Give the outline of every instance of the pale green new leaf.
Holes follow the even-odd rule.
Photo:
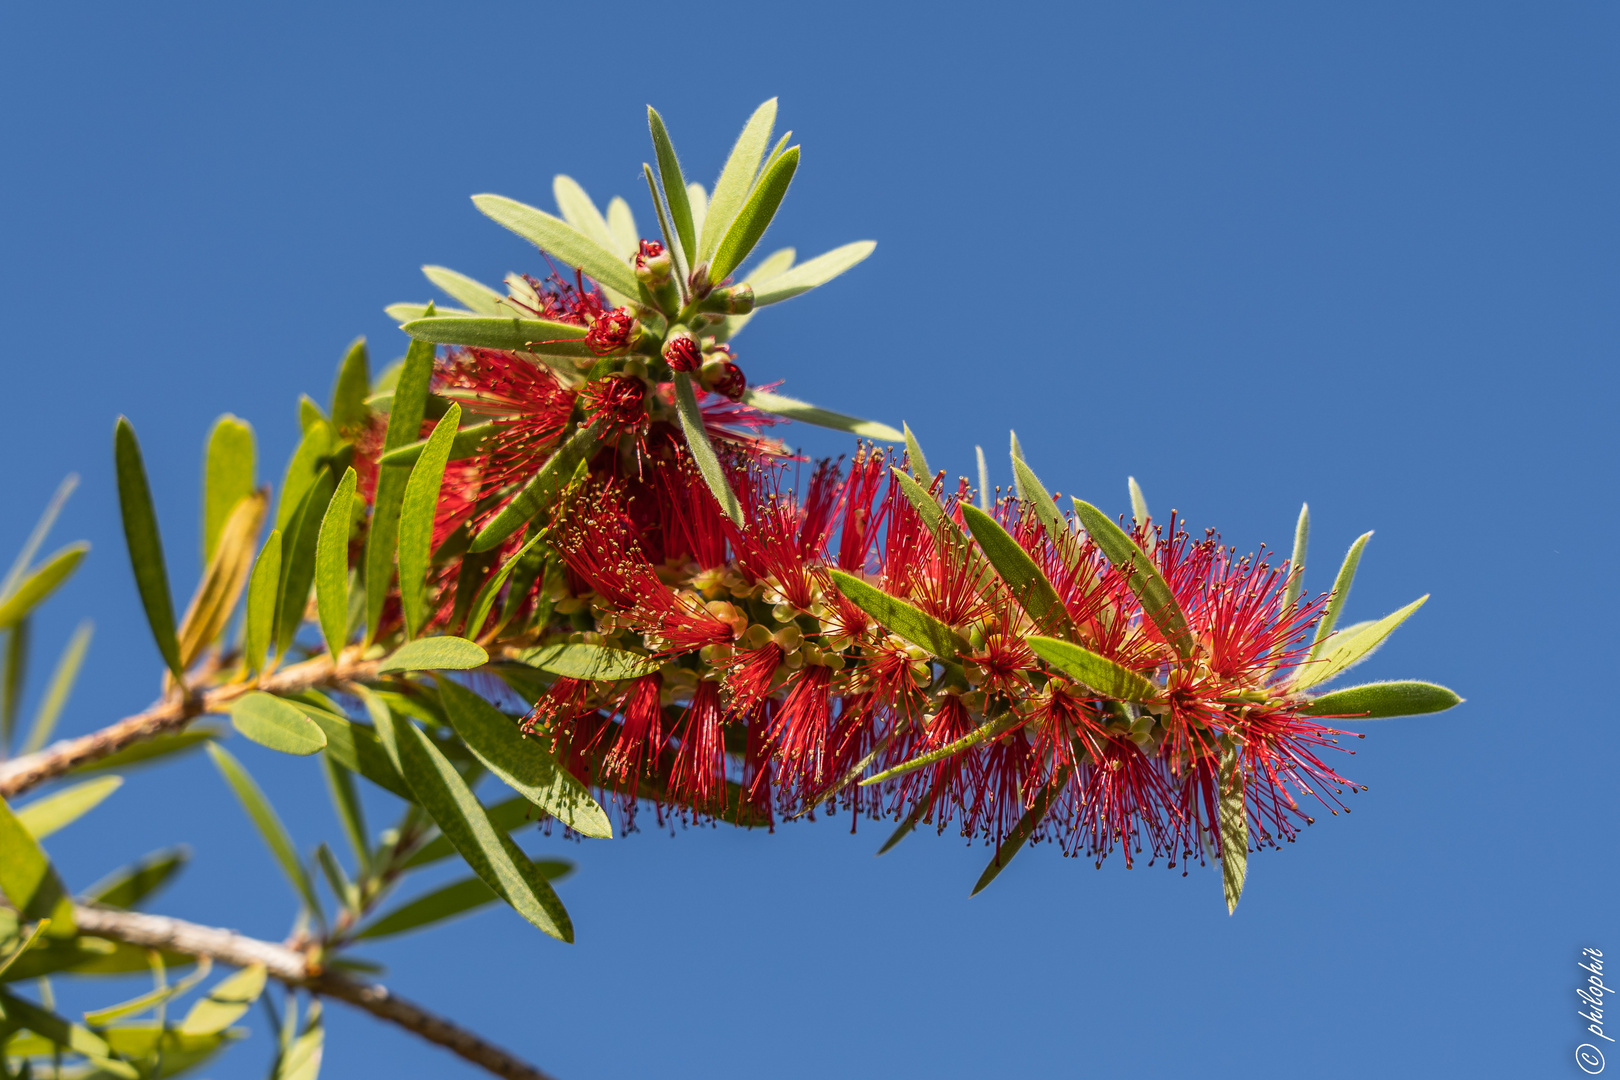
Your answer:
[[[256,473],[256,453],[253,429],[247,422],[227,413],[215,422],[208,439],[205,462],[203,508],[203,566],[211,562],[219,535],[235,506],[253,492]]]
[[[975,445],[976,462],[979,482],[978,489],[978,508],[983,511],[988,511],[990,507],[990,486],[988,465],[982,447]]]
[[[613,249],[616,254],[628,259],[638,253],[640,236],[633,214],[627,202],[622,197],[616,196],[609,201],[606,216],[606,220],[613,238]]]
[[[478,316],[474,317],[429,317],[403,323],[402,329],[417,340],[438,344],[459,345],[499,350],[584,358],[593,357],[582,326],[532,319]]]
[[[693,217],[694,233],[700,236],[705,226],[705,222],[709,206],[707,194],[701,184],[691,181],[687,186],[688,198]]]
[[[840,592],[891,632],[924,649],[941,660],[952,661],[968,649],[968,643],[946,624],[905,601],[889,595],[844,571],[834,569],[828,572]]]
[[[1328,647],[1328,640],[1347,601],[1363,549],[1373,533],[1369,531],[1355,540],[1347,553],[1336,578],[1330,598],[1316,629],[1309,660],[1317,661]]]
[[[919,445],[907,422],[903,422],[903,429],[902,433],[907,452],[908,471],[918,483],[926,488],[932,485],[934,476]]]
[[[507,313],[501,302],[504,298],[504,294],[469,277],[442,266],[424,265],[421,270],[430,282],[476,315],[498,316]]]
[[[1073,500],[1076,513],[1082,525],[1112,564],[1128,576],[1129,585],[1140,601],[1145,613],[1168,643],[1184,658],[1191,656],[1193,644],[1186,618],[1168,585],[1151,559],[1117,524],[1092,505],[1077,498]]]
[[[581,186],[569,176],[559,174],[553,180],[553,193],[563,220],[577,231],[610,252],[615,251],[616,246],[611,230],[597,207]]]
[[[209,956],[200,957],[196,971],[173,984],[162,986],[116,1005],[84,1012],[85,1023],[94,1028],[104,1028],[115,1020],[140,1014],[164,1005],[169,1001],[186,993],[212,971],[213,961]]]
[[[1296,526],[1296,531],[1292,556],[1290,562],[1290,573],[1285,593],[1283,610],[1290,613],[1294,610],[1303,591],[1310,523],[1308,504],[1303,504]]]
[[[252,741],[273,750],[294,755],[314,754],[327,746],[327,740],[322,728],[295,705],[268,693],[253,690],[234,701],[230,708],[231,722],[237,731]]]
[[[1350,719],[1380,719],[1442,712],[1464,701],[1456,693],[1442,686],[1420,681],[1387,681],[1346,688],[1323,695],[1306,703],[1299,711],[1305,715],[1335,717]]]
[[[1234,912],[1245,884],[1248,847],[1248,830],[1244,786],[1245,780],[1241,767],[1241,753],[1233,746],[1223,757],[1221,773],[1221,791],[1219,809],[1223,890],[1229,915]]]
[[[35,840],[42,840],[68,825],[96,807],[122,785],[123,779],[117,776],[108,776],[73,785],[16,809],[16,817]]]
[[[875,241],[857,241],[842,246],[762,281],[755,287],[755,308],[791,299],[826,283],[862,262],[876,249]]]
[[[384,306],[384,313],[398,325],[436,316],[473,318],[485,313],[449,307],[441,307],[430,301],[425,303],[417,302],[398,302]],[[387,412],[386,401],[391,395],[384,392],[379,392],[368,399],[367,405]]]
[[[649,129],[658,166],[660,186],[678,238],[680,255],[689,270],[695,270],[697,265],[697,235],[692,217],[687,187],[678,159],[661,116],[649,104],[648,109]]]
[[[439,679],[440,694],[448,719],[469,750],[499,779],[583,836],[612,838],[611,825],[604,810],[574,776],[559,765],[540,740],[524,738],[515,721],[500,712],[482,698],[449,679]]]
[[[425,449],[412,470],[404,492],[399,519],[398,540],[399,587],[408,636],[414,637],[425,624],[429,615],[428,576],[431,562],[434,519],[445,469],[461,415],[460,406],[453,404],[435,426]]]
[[[256,560],[249,579],[243,629],[243,656],[250,670],[256,674],[262,670],[269,649],[274,639],[278,589],[281,577],[282,549],[282,533],[278,530],[272,530]]]
[[[875,440],[897,442],[904,438],[903,433],[881,422],[864,420],[823,409],[792,398],[751,388],[744,393],[744,402],[764,411],[814,425],[847,432]]]
[[[1429,599],[1427,594],[1414,602],[1375,622],[1366,625],[1352,633],[1338,635],[1328,643],[1321,658],[1301,665],[1293,681],[1292,689],[1298,691],[1330,680],[1366,658],[1403,622]]]
[[[1149,679],[1081,646],[1069,642],[1042,636],[1030,636],[1025,640],[1032,650],[1060,673],[1109,699],[1132,702],[1155,701],[1161,696],[1159,688]]]
[[[728,277],[750,253],[764,234],[786,194],[799,161],[799,147],[792,147],[768,166],[718,243],[712,259],[708,275],[711,282],[718,284]]]
[[[53,920],[47,935],[53,938],[73,937],[76,932],[71,900],[53,867],[25,824],[4,801],[0,799],[0,889],[23,922],[46,918]]]
[[[564,263],[579,269],[602,285],[626,296],[638,296],[637,282],[628,264],[606,247],[575,229],[564,221],[535,208],[501,196],[484,194],[474,196],[472,200],[481,212]],[[681,190],[683,206],[685,192]]]
[[[0,599],[0,628],[13,627],[25,618],[71,576],[91,547],[86,541],[67,546],[54,554],[39,568],[21,580],[14,590]],[[171,607],[170,612],[170,635],[173,636]],[[162,599],[168,598],[165,590]],[[161,561],[161,550],[157,555]],[[166,590],[166,577],[163,581]]]
[[[318,533],[315,564],[315,580],[319,621],[331,657],[335,664],[346,643],[349,611],[348,581],[349,577],[348,556],[349,540],[353,519],[352,504],[357,484],[357,473],[351,466],[345,472],[326,508]]]
[[[280,867],[311,914],[324,925],[324,914],[318,900],[312,881],[280,819],[256,782],[234,757],[213,742],[206,747],[216,766],[237,797]]]
[[[772,98],[760,105],[751,116],[733,147],[717,181],[700,230],[697,263],[707,261],[713,256],[722,237],[746,201],[771,138],[777,111],[777,98]]]
[[[62,653],[53,672],[47,691],[37,710],[28,735],[22,747],[22,753],[32,753],[44,747],[54,732],[55,726],[74,686],[92,637],[95,624],[87,619],[79,624]]]
[[[615,681],[638,678],[657,670],[662,665],[658,659],[626,650],[587,643],[561,643],[530,648],[517,655],[523,664],[555,675],[596,682]]]
[[[689,375],[678,371],[674,376],[677,407],[681,426],[694,462],[723,512],[738,526],[743,525],[742,511],[736,496],[727,479],[706,430]]]
[[[290,535],[289,526],[302,503],[303,497],[320,476],[328,472],[328,463],[334,451],[334,436],[330,426],[323,421],[312,424],[304,433],[302,440],[289,461],[278,497],[275,527]]]
[[[480,667],[489,662],[488,652],[476,643],[459,637],[441,636],[419,639],[408,642],[382,661],[378,669],[379,673],[399,671],[449,670],[468,670]]]
[[[242,969],[214,985],[206,996],[193,1004],[178,1029],[185,1035],[206,1035],[223,1031],[242,1017],[262,993],[266,983],[266,966],[256,964]]]

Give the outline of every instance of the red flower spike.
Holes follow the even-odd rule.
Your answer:
[[[857,573],[865,569],[888,509],[887,503],[877,503],[876,498],[882,481],[889,476],[883,452],[874,449],[868,444],[862,444],[857,451],[840,497],[841,519],[837,552],[837,564],[840,569]]]
[[[607,356],[625,351],[633,344],[638,328],[634,315],[628,307],[619,307],[601,314],[592,322],[585,339],[590,351],[599,356]]]
[[[783,650],[773,642],[769,642],[760,648],[735,652],[726,665],[724,683],[731,700],[730,712],[733,716],[753,720],[773,689],[774,677],[784,658]]]
[[[831,725],[830,681],[832,673],[828,667],[816,665],[803,668],[786,683],[787,693],[771,718],[766,737],[773,746],[778,769],[780,788],[789,799],[806,795],[818,788],[825,780],[825,765]]]
[[[724,717],[717,683],[703,679],[698,685],[676,731],[678,746],[670,780],[670,792],[678,800],[685,802],[698,811],[716,808],[723,804],[726,794],[726,761],[721,727]]]
[[[634,680],[622,703],[622,720],[618,737],[603,762],[602,775],[630,782],[630,794],[633,799],[640,779],[655,765],[668,737],[663,728],[663,713],[660,700],[663,677],[657,672]]]

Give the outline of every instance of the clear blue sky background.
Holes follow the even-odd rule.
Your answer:
[[[264,478],[277,478],[294,441],[298,393],[325,399],[343,347],[363,332],[379,366],[404,350],[382,305],[431,295],[416,267],[440,262],[489,281],[540,260],[466,201],[487,190],[549,206],[552,174],[569,172],[600,200],[625,193],[647,228],[645,103],[660,106],[691,173],[710,182],[752,106],[775,94],[805,162],[769,240],[812,254],[860,237],[879,240],[876,256],[842,281],[761,316],[738,343],[748,374],[827,406],[913,424],[933,460],[967,473],[982,443],[1002,483],[1009,427],[1047,482],[1121,512],[1134,474],[1160,514],[1172,508],[1241,547],[1287,546],[1301,500],[1316,517],[1310,586],[1322,590],[1352,537],[1375,528],[1347,617],[1374,618],[1426,592],[1433,599],[1362,672],[1446,682],[1469,700],[1444,716],[1371,725],[1346,771],[1371,788],[1284,852],[1257,854],[1237,917],[1226,917],[1216,872],[1092,866],[1037,847],[981,897],[966,896],[988,853],[930,833],[874,860],[884,829],[836,819],[752,835],[719,828],[539,847],[578,860],[563,890],[579,943],[562,947],[500,909],[374,949],[395,988],[462,1018],[567,1080],[656,1076],[1575,1076],[1577,959],[1585,945],[1620,953],[1616,710],[1611,695],[1616,589],[1617,12],[1605,4],[1129,5],[819,4],[782,6],[331,5],[8,5],[0,38],[0,292],[6,303],[0,552],[13,551],[63,473],[84,476],[56,539],[90,538],[93,556],[37,627],[42,668],[84,613],[98,620],[92,669],[62,723],[78,734],[146,705],[159,673],[122,553],[110,469],[112,419],[127,412],[146,447],[178,593],[196,579],[200,446],[215,416],[235,411],[259,431]],[[190,843],[196,860],[159,909],[273,938],[287,931],[295,900],[205,758],[146,772],[50,845],[74,886],[165,843]],[[473,1076],[453,1058],[336,1005],[326,1075]],[[233,738],[229,744],[260,777],[303,845],[339,836],[313,762],[282,758]],[[269,1046],[259,1033],[210,1075],[260,1077]],[[800,430],[812,452],[843,452],[844,438]]]

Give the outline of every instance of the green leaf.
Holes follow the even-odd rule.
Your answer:
[[[546,534],[544,530],[537,530],[534,535],[516,552],[505,561],[497,571],[488,578],[475,595],[465,626],[465,632],[475,636],[479,634],[492,609],[498,593],[524,558],[542,541]]]
[[[903,600],[894,597],[841,570],[832,569],[829,573],[840,592],[891,632],[920,647],[941,660],[952,661],[969,648],[967,642],[946,624]]]
[[[0,598],[9,596],[22,578],[55,522],[65,502],[80,481],[77,475],[70,473],[62,481],[16,557],[5,578],[0,583]]]
[[[501,426],[497,422],[491,421],[462,428],[457,431],[449,455],[449,460],[457,460],[471,456],[477,452],[485,439],[496,432]],[[389,468],[400,468],[414,465],[427,445],[427,439],[422,439],[386,453],[379,460],[379,465]]]
[[[333,895],[345,912],[355,916],[361,915],[361,903],[359,890],[350,879],[327,845],[323,842],[316,847],[315,860],[322,872]]]
[[[9,628],[0,628],[0,632],[6,635],[3,670],[0,674],[0,748],[9,753],[12,743],[20,708],[28,661],[30,634],[30,621],[25,618]]]
[[[148,972],[151,966],[149,949],[85,935],[69,939],[50,939],[47,926],[46,941],[20,956],[4,974],[5,982],[17,982],[61,972],[70,972],[76,975],[118,975]],[[179,968],[195,963],[195,958],[164,949],[161,954],[167,968]]]
[[[822,427],[853,433],[859,436],[876,440],[899,442],[904,437],[902,433],[883,423],[855,418],[820,408],[789,397],[753,389],[745,391],[744,402],[767,412]]]
[[[713,256],[722,237],[744,204],[770,141],[777,111],[777,99],[773,97],[759,106],[749,119],[733,147],[717,181],[703,221],[696,263],[706,262]]]
[[[1360,558],[1366,544],[1373,534],[1370,530],[1355,540],[1347,553],[1336,578],[1330,598],[1317,627],[1309,659],[1316,662],[1328,647],[1328,640],[1347,601]]]
[[[430,301],[425,303],[415,302],[398,302],[385,306],[384,313],[397,324],[403,324],[431,317],[476,317],[482,313],[449,307],[440,307]],[[380,390],[367,399],[367,405],[375,410],[387,412],[392,394]]]
[[[484,194],[474,196],[472,200],[481,212],[562,262],[579,269],[605,287],[626,296],[638,296],[638,283],[626,262],[601,245],[552,215],[502,196]]]
[[[266,967],[260,963],[244,968],[214,985],[206,996],[193,1004],[178,1029],[184,1035],[206,1035],[221,1032],[241,1018],[261,995],[266,983]]]
[[[32,928],[0,961],[0,980],[4,979],[6,974],[23,955],[40,942],[51,921],[48,917],[34,923]]]
[[[175,983],[157,988],[121,1003],[84,1013],[85,1022],[93,1028],[102,1028],[116,1020],[150,1011],[187,992],[212,971],[212,959],[204,956],[200,960],[196,971]]]
[[[1336,717],[1351,719],[1380,719],[1442,712],[1464,701],[1456,693],[1445,687],[1421,681],[1386,681],[1342,689],[1311,700],[1299,710],[1305,715]]]
[[[24,922],[46,918],[53,920],[48,935],[53,938],[72,937],[76,932],[71,899],[64,889],[56,871],[25,824],[4,801],[0,799],[0,889]]]
[[[1106,698],[1121,701],[1138,702],[1159,700],[1161,690],[1149,679],[1083,647],[1066,641],[1040,636],[1030,636],[1025,641],[1035,653],[1065,676],[1078,682]]]
[[[371,850],[362,807],[354,782],[353,773],[336,761],[332,755],[326,753],[321,759],[335,811],[356,858],[359,876],[363,879],[371,874]]]
[[[402,329],[414,338],[425,342],[571,357],[590,357],[594,355],[586,342],[585,328],[577,325],[511,317],[431,317],[403,323]]]
[[[28,736],[23,744],[22,753],[32,753],[44,747],[53,733],[58,719],[74,686],[92,637],[94,628],[93,622],[87,619],[79,624],[59,658],[46,693],[37,710]]]
[[[621,197],[615,196],[609,202],[607,212],[607,222],[614,240],[613,248],[616,253],[625,258],[633,257],[638,252],[640,235],[633,215],[627,202]]]
[[[1223,755],[1219,815],[1223,888],[1229,915],[1235,911],[1245,884],[1248,847],[1248,836],[1244,789],[1244,777],[1241,767],[1241,756],[1237,748],[1233,746]]]
[[[123,779],[117,776],[109,776],[73,785],[16,809],[16,818],[35,840],[41,840],[63,828],[96,807],[122,785]]]
[[[118,770],[192,750],[202,743],[219,737],[220,732],[213,727],[193,725],[190,729],[134,743],[109,756],[76,766],[70,772],[76,773]]]
[[[572,942],[573,930],[568,915],[551,887],[504,832],[498,830],[454,767],[418,727],[389,713],[379,718],[379,730],[390,730],[383,742],[423,808],[478,875],[526,919],[542,931],[565,942]]]
[[[365,556],[367,612],[367,631],[365,643],[369,645],[377,632],[393,575],[401,507],[409,474],[386,468],[378,474]],[[435,349],[430,343],[413,340],[408,348],[394,391],[383,448],[384,453],[417,441],[424,416],[432,373]]]
[[[301,431],[307,432],[314,427],[322,425],[330,426],[330,421],[317,403],[306,394],[300,396],[298,405],[300,426]]]
[[[496,777],[577,832],[590,837],[612,838],[612,828],[604,810],[574,776],[564,769],[538,740],[524,738],[516,722],[467,689],[448,679],[439,679],[439,690],[448,719],[467,747]]]
[[[687,187],[688,197],[693,216],[694,231],[700,238],[705,227],[706,216],[709,208],[708,198],[702,185],[695,182],[688,182]]]
[[[470,551],[477,553],[489,550],[499,545],[530,521],[549,509],[556,496],[570,479],[581,462],[588,461],[601,446],[600,426],[593,423],[578,430],[558,447],[526,485],[483,529],[472,541]]]
[[[474,642],[455,636],[442,636],[414,640],[403,645],[379,664],[378,674],[396,671],[453,670],[468,670],[480,667],[489,662],[488,652]]]
[[[676,399],[681,426],[694,462],[723,512],[740,528],[744,523],[741,509],[707,433],[689,375],[678,371],[674,376]]]
[[[85,902],[118,909],[131,909],[161,888],[183,869],[190,857],[189,849],[179,847],[159,850],[130,865],[115,871],[86,890],[83,897]]]
[[[658,165],[660,185],[679,240],[679,254],[690,272],[697,269],[697,239],[689,203],[689,196],[679,162],[660,115],[649,104],[648,109],[649,128]]]
[[[1014,712],[994,718],[988,719],[966,734],[942,746],[884,770],[858,782],[863,787],[875,785],[934,763],[954,756],[972,747],[994,739],[1025,722],[1025,718]]]
[[[453,404],[435,426],[427,447],[412,470],[404,492],[399,520],[399,575],[401,602],[409,636],[414,637],[426,624],[431,613],[427,579],[430,569],[434,520],[445,468],[461,415],[461,406]]]
[[[330,425],[317,421],[306,430],[286,469],[279,497],[275,527],[288,534],[305,494],[328,471],[328,464],[334,452],[334,436]]]
[[[299,707],[320,727],[326,738],[326,754],[339,765],[408,801],[414,801],[413,794],[393,765],[378,736],[372,729],[353,723],[344,717],[300,703]]]
[[[684,279],[686,274],[685,265],[685,255],[682,250],[677,236],[670,223],[651,166],[643,163],[644,177],[660,228],[660,234],[664,248],[671,255],[674,273],[677,278]]]
[[[276,621],[277,653],[286,653],[303,622],[316,571],[319,534],[324,512],[331,500],[336,484],[330,470],[323,469],[312,485],[305,491],[302,503],[286,534],[294,538],[290,547],[284,544],[280,583],[278,587],[279,609]]]
[[[275,631],[277,590],[281,580],[282,546],[282,533],[278,530],[273,530],[258,555],[250,576],[247,592],[246,611],[243,624],[243,655],[250,670],[255,673],[262,671]]]
[[[321,627],[334,665],[346,644],[349,611],[348,572],[348,547],[353,518],[352,504],[357,484],[357,473],[351,466],[345,472],[323,514],[317,540],[315,567],[317,607]]]
[[[876,249],[875,241],[856,241],[842,246],[763,281],[755,291],[755,308],[790,299],[822,285],[862,262]]]
[[[1148,555],[1115,523],[1094,506],[1076,498],[1073,505],[1082,525],[1112,564],[1126,574],[1131,588],[1141,602],[1144,612],[1169,644],[1184,658],[1192,655],[1193,641],[1185,617],[1170,588]]]
[[[1038,627],[1062,637],[1071,637],[1075,633],[1072,620],[1054,588],[1038,565],[1006,530],[988,514],[972,506],[963,505],[961,509],[967,526],[983,552],[1009,589],[1014,598]]]
[[[570,177],[558,174],[553,180],[553,193],[563,220],[574,229],[610,252],[615,251],[616,245],[610,229],[594,203],[580,185]]]
[[[709,281],[717,285],[730,276],[753,249],[764,234],[786,194],[799,162],[799,148],[795,146],[786,151],[766,168],[716,247],[709,271]]]
[[[205,464],[203,510],[203,566],[211,562],[219,535],[232,511],[241,500],[252,494],[255,482],[255,441],[252,425],[228,413],[219,417],[211,430],[207,445]]]
[[[933,484],[934,476],[918,443],[908,424],[903,422],[903,436],[907,451],[908,470],[913,478],[925,488]]]
[[[429,281],[473,313],[483,315],[500,316],[506,311],[501,302],[505,297],[502,293],[467,276],[441,266],[423,265],[422,270]]]
[[[276,1068],[273,1080],[317,1080],[324,1051],[324,1026],[321,1022],[320,1002],[312,1003],[305,1031],[297,1037],[286,1050]]]
[[[1291,688],[1298,691],[1330,680],[1367,657],[1403,622],[1429,599],[1427,594],[1414,602],[1383,618],[1347,634],[1339,635],[1329,643],[1321,660],[1309,661],[1298,669]]]
[[[1072,772],[1072,766],[1063,765],[1056,770],[1048,783],[1037,792],[1034,800],[1011,831],[999,843],[994,857],[981,874],[970,894],[975,896],[989,885],[1024,846],[1046,815],[1054,798],[1061,792]]]
[[[129,1066],[107,1060],[113,1051],[104,1039],[87,1028],[69,1021],[35,1004],[0,989],[0,1007],[8,1027],[24,1027],[56,1045],[94,1059],[106,1070],[108,1066],[120,1066],[112,1074],[133,1078],[138,1074]],[[7,1053],[17,1053],[8,1046]]]
[[[1139,524],[1148,522],[1151,517],[1142,489],[1134,477],[1128,477],[1128,486],[1134,520]]]
[[[473,877],[450,884],[407,903],[380,917],[355,936],[355,940],[372,939],[400,934],[474,910],[500,898],[481,878]]]
[[[368,410],[365,403],[370,391],[369,357],[365,338],[361,336],[351,343],[340,366],[333,390],[331,406],[331,424],[341,432],[352,432],[364,423]]]
[[[511,833],[526,825],[532,825],[546,817],[531,801],[518,795],[485,808],[493,827],[504,833]],[[456,855],[456,850],[446,837],[439,835],[420,847],[406,859],[402,866],[403,870],[413,870]],[[550,861],[541,861],[535,866],[550,877],[561,876],[562,870],[553,875],[550,868],[562,865]]]
[[[55,553],[38,569],[21,581],[13,591],[0,600],[0,628],[15,626],[48,597],[74,572],[91,547],[86,541],[67,546]],[[171,607],[170,612],[170,635],[173,636]],[[162,599],[167,600],[166,590]]]
[[[253,691],[237,699],[230,707],[231,721],[236,730],[253,742],[279,752],[296,755],[310,755],[326,747],[327,740],[322,728],[292,704],[268,693]]]
[[[1303,591],[1305,565],[1310,525],[1308,504],[1303,504],[1296,526],[1296,532],[1292,556],[1290,562],[1290,573],[1284,599],[1284,611],[1293,612]]]
[[[756,294],[760,285],[773,279],[791,268],[796,257],[796,248],[786,247],[778,250],[763,258],[746,273],[742,280],[756,286]],[[756,308],[759,301],[756,295]]]
[[[1015,453],[1012,461],[1018,495],[1022,506],[1033,511],[1044,527],[1056,550],[1072,570],[1079,556],[1079,546],[1071,541],[1072,534],[1067,522],[1051,496],[1022,458],[1021,453]],[[1012,437],[1016,446],[1016,435]]]
[[[598,682],[616,681],[638,678],[657,670],[662,664],[658,659],[626,650],[586,643],[563,643],[525,649],[517,658],[526,665],[560,676]]]
[[[207,749],[217,768],[230,786],[278,863],[311,914],[324,925],[324,915],[315,892],[313,883],[279,817],[255,781],[236,759],[221,747],[211,743]]]

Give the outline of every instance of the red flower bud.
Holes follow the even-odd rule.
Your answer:
[[[668,281],[672,266],[670,257],[661,244],[655,241],[641,240],[639,251],[634,260],[634,275],[642,282],[650,286],[656,286]]]
[[[740,367],[721,356],[704,364],[701,370],[700,379],[705,389],[722,395],[733,401],[741,401],[747,388],[747,380]]]
[[[662,354],[665,361],[674,372],[691,372],[697,370],[702,362],[698,344],[689,334],[677,333],[671,337],[665,345]]]
[[[626,307],[620,307],[604,313],[594,320],[586,337],[587,345],[595,355],[604,356],[623,351],[633,342],[638,329],[634,314]]]

